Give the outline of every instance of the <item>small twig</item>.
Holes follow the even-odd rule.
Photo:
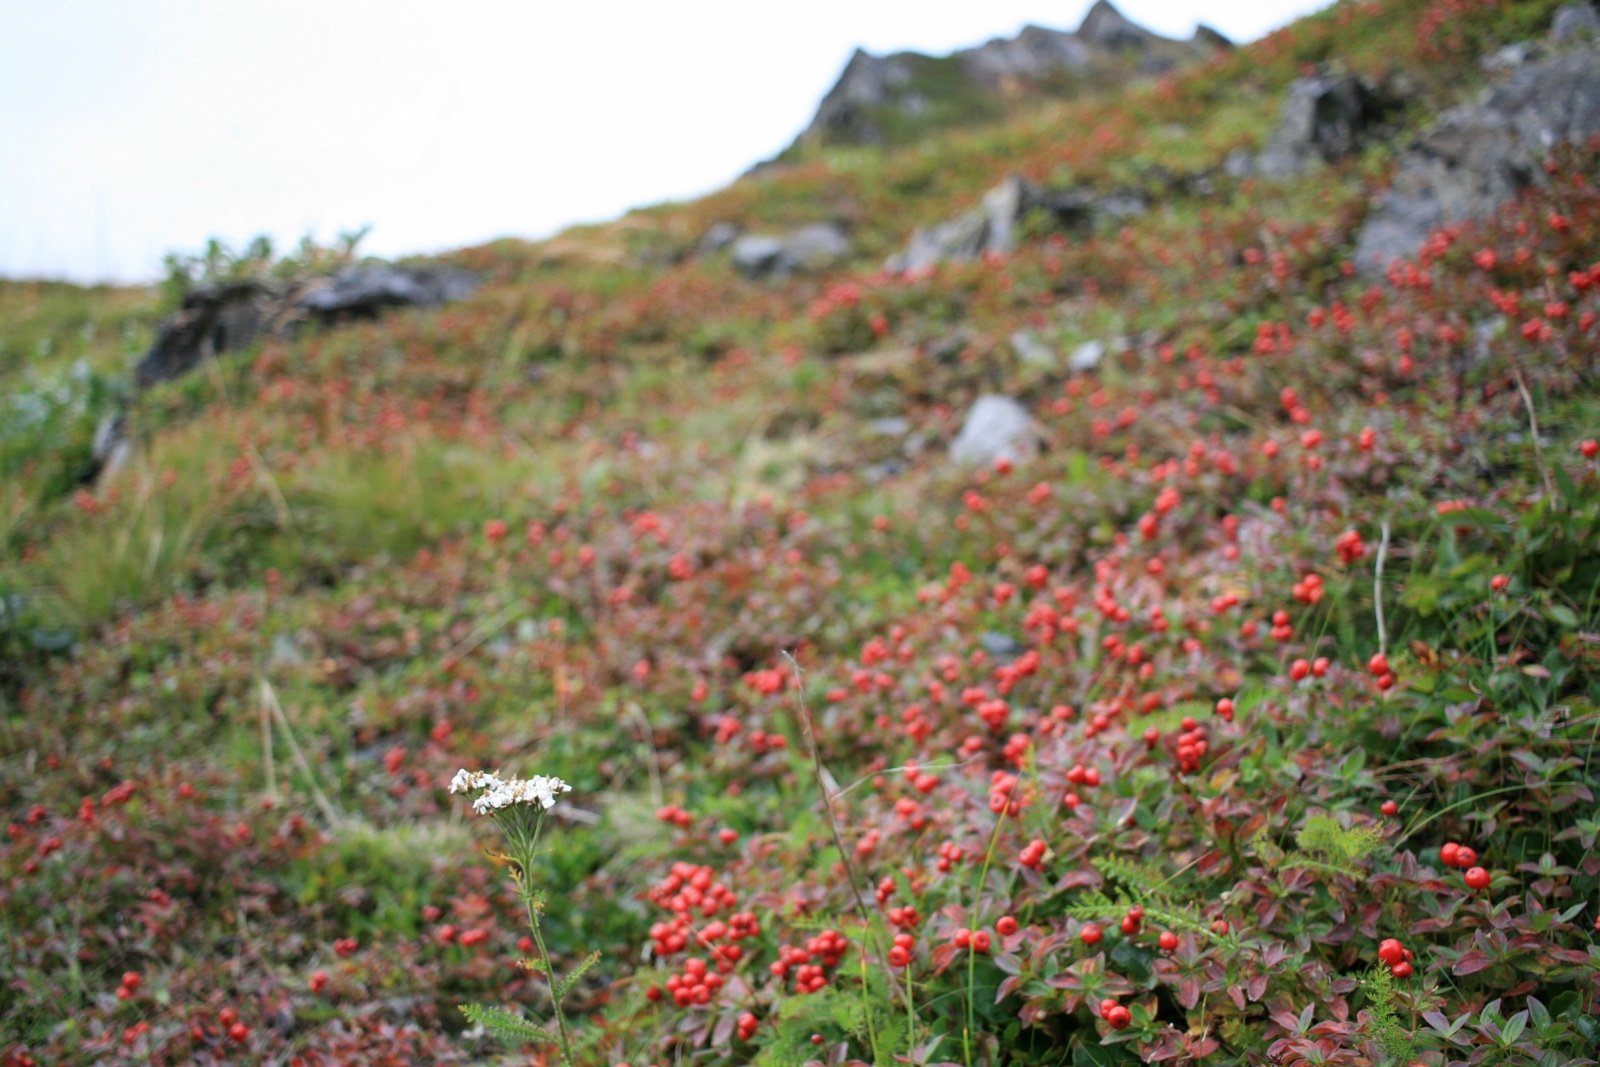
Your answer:
[[[1532,397],[1526,385],[1519,365],[1513,360],[1512,370],[1514,378],[1528,416],[1536,460],[1547,496],[1554,498],[1555,491],[1551,476],[1545,460],[1540,437],[1540,431]]]
[[[260,681],[261,696],[264,702],[271,710],[283,730],[292,755],[307,779],[313,798],[330,826],[338,826],[343,820],[328,798],[318,786],[313,770],[295,738],[293,730],[270,682],[263,677]]]
[[[259,712],[267,795],[276,802],[278,795],[276,781],[272,721],[268,701],[264,698],[260,703]]]
[[[911,772],[912,765],[903,765],[893,768],[889,768],[860,777],[843,788],[836,788],[834,792],[835,799],[841,798],[862,785],[866,784],[883,774],[903,774]],[[985,754],[980,753],[958,762],[923,766],[917,765],[916,770],[930,772],[957,769],[986,758]]]
[[[899,984],[876,939],[870,936],[872,928],[872,914],[861,891],[857,877],[832,807],[835,798],[826,785],[828,776],[821,759],[810,712],[804,697],[802,671],[793,655],[786,650],[783,654],[790,664],[795,679],[796,699],[807,744],[812,760],[814,776],[824,803],[824,813],[840,857],[840,862],[854,898],[863,926],[863,943],[870,945],[888,981],[898,989]]]
[[[1374,582],[1374,610],[1379,643],[1379,652],[1386,655],[1387,641],[1383,603],[1383,571],[1390,539],[1390,529],[1387,519],[1381,524],[1381,538],[1376,560]]]
[[[624,707],[641,727],[641,739],[648,749],[649,755],[646,766],[650,774],[653,802],[656,807],[660,807],[664,802],[664,794],[659,767],[659,755],[654,743],[653,728],[638,703],[632,700],[624,702]]]

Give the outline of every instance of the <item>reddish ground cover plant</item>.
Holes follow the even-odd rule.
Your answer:
[[[1030,239],[1012,256],[892,278],[862,262],[831,277],[755,285],[713,259],[629,260],[629,233],[688,246],[711,220],[803,221],[843,204],[871,255],[902,242],[908,202],[930,221],[1010,170],[1111,182],[1147,166],[1218,163],[1300,67],[1336,52],[1358,67],[1411,66],[1427,103],[1444,103],[1486,49],[1544,28],[1550,6],[1396,2],[1337,6],[1201,72],[944,143],[872,165],[815,159],[710,198],[539,246],[495,245],[459,254],[489,282],[469,303],[267,345],[139,401],[149,450],[119,481],[6,514],[1,600],[0,1064],[556,1062],[560,1042],[536,1034],[512,1057],[457,1005],[506,1005],[501,1030],[551,1015],[550,985],[529,957],[564,975],[600,955],[562,994],[575,1063],[1587,1064],[1600,1046],[1600,858],[1593,786],[1600,729],[1600,405],[1594,390],[1600,304],[1600,144],[1553,151],[1543,181],[1491,219],[1438,232],[1413,261],[1376,280],[1345,270],[1382,151],[1289,183],[1235,182],[1078,240]],[[446,790],[459,767],[541,767],[573,784],[531,866],[546,892],[538,946],[496,840]],[[969,470],[872,423],[893,414],[926,443],[948,441],[973,397],[998,388],[1026,402],[1050,446],[1035,458]],[[1085,372],[1019,359],[1008,339],[1026,328],[1060,346],[1123,335]]]

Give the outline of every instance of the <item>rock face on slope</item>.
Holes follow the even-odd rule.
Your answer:
[[[1002,38],[940,58],[909,52],[878,56],[857,49],[797,143],[861,144],[878,145],[911,139],[919,130],[992,116],[1006,99],[1032,88],[1061,88],[1070,79],[1093,80],[1098,87],[1118,78],[1158,73],[1211,55],[1231,46],[1218,32],[1202,27],[1189,42],[1161,37],[1131,22],[1106,0],[1098,0],[1075,32],[1028,25],[1015,38]]]
[[[1299,175],[1316,162],[1331,163],[1352,154],[1382,132],[1386,117],[1393,111],[1395,103],[1389,94],[1365,79],[1353,75],[1328,73],[1301,78],[1291,84],[1278,124],[1254,168],[1258,173],[1275,179]]]
[[[1364,271],[1379,272],[1398,259],[1414,257],[1430,233],[1447,224],[1486,217],[1520,190],[1543,179],[1542,160],[1557,145],[1584,141],[1600,133],[1600,46],[1588,43],[1512,69],[1501,82],[1487,89],[1477,101],[1447,111],[1403,154],[1392,182],[1359,234],[1355,262]]]
[[[331,275],[280,285],[254,279],[200,287],[187,295],[178,311],[163,322],[152,345],[135,369],[135,385],[141,389],[185,375],[206,358],[246,347],[263,336],[282,335],[308,321],[329,323],[354,318],[372,318],[386,309],[411,306],[430,307],[465,298],[476,289],[476,278],[464,271],[435,267],[400,267],[380,263],[349,266]]]
[[[894,272],[916,272],[946,261],[970,261],[986,254],[1007,254],[1015,250],[1021,225],[1030,214],[1039,213],[1048,218],[1050,227],[1056,231],[1079,232],[1089,229],[1098,218],[1123,219],[1141,214],[1147,209],[1143,198],[1134,193],[1098,194],[1085,190],[1049,190],[1012,175],[987,192],[978,206],[942,223],[914,231],[905,250],[886,261],[885,269]]]

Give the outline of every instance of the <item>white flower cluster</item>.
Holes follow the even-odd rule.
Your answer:
[[[503,779],[496,773],[479,771],[471,772],[463,769],[458,771],[450,783],[449,790],[452,794],[476,790],[484,791],[472,801],[474,810],[480,814],[486,814],[517,804],[536,805],[545,810],[553,808],[558,794],[570,791],[571,786],[557,777],[538,775],[525,779],[519,778]]]

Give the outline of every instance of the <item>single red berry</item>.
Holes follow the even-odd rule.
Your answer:
[[[1464,881],[1469,888],[1476,890],[1482,890],[1489,886],[1491,879],[1490,872],[1484,868],[1475,866],[1470,868],[1465,872]]]
[[[1413,964],[1408,961],[1402,960],[1391,965],[1390,970],[1392,976],[1399,979],[1409,978],[1414,972]]]
[[[1009,915],[1001,917],[996,923],[996,929],[999,934],[1008,937],[1016,933],[1018,926],[1017,920]]]
[[[1389,661],[1384,653],[1380,652],[1374,654],[1368,661],[1368,670],[1371,675],[1380,677],[1390,672]]]
[[[1458,848],[1456,865],[1463,868],[1473,867],[1477,864],[1478,856],[1477,852],[1473,848],[1463,845]]]
[[[1459,857],[1460,847],[1456,842],[1446,842],[1440,849],[1440,859],[1441,863],[1447,866],[1457,866]]]
[[[1084,925],[1080,932],[1080,939],[1087,945],[1095,945],[1102,941],[1103,937],[1103,932],[1099,925],[1093,923]]]
[[[1381,942],[1377,953],[1378,960],[1391,966],[1402,961],[1404,957],[1404,947],[1398,939],[1390,938]]]
[[[1586,439],[1581,442],[1579,447],[1582,455],[1586,458],[1592,459],[1600,455],[1600,442],[1595,439]]]
[[[1162,931],[1158,938],[1158,944],[1162,951],[1169,952],[1173,951],[1179,946],[1179,939],[1175,933],[1171,931]]]
[[[1398,814],[1399,808],[1398,803],[1391,799],[1383,802],[1380,807],[1381,814],[1388,817],[1392,817]]]

